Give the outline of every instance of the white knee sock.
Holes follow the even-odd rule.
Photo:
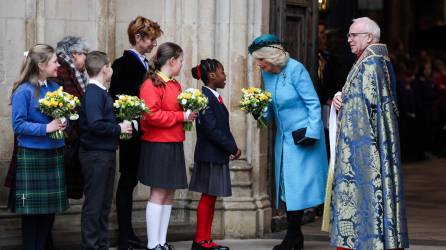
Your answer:
[[[172,205],[163,205],[161,216],[161,219],[159,233],[159,242],[162,246],[166,243],[166,239],[169,222],[172,208]]]
[[[158,236],[160,231],[160,226],[162,209],[162,205],[150,202],[147,203],[146,211],[146,215],[147,235],[148,242],[147,246],[149,249],[153,248],[159,244],[160,244]]]

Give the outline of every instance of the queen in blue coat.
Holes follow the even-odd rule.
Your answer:
[[[328,167],[320,105],[319,100],[307,70],[300,62],[290,58],[288,52],[284,50],[279,39],[275,35],[267,34],[254,39],[248,50],[253,56],[257,65],[261,68],[265,89],[272,93],[272,101],[264,115],[268,121],[274,119],[277,129],[275,140],[275,176],[276,196],[286,204],[288,228],[287,233],[281,244],[274,247],[274,250],[297,249],[303,248],[303,237],[300,226],[304,209],[316,206],[324,202],[325,184]],[[300,131],[297,136],[293,140],[293,131]],[[307,129],[303,133],[301,129]]]

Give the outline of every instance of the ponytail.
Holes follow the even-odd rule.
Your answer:
[[[149,63],[149,66],[147,74],[147,78],[151,78],[153,85],[157,86],[164,85],[164,82],[157,77],[156,72],[161,70],[161,67],[165,65],[168,61],[168,60],[172,58],[176,59],[180,57],[183,53],[182,49],[178,44],[167,42],[160,45],[157,50],[156,54],[152,57]]]
[[[38,98],[40,91],[40,85],[38,84],[39,70],[39,66],[38,68],[39,63],[48,63],[54,54],[55,53],[54,49],[50,46],[45,44],[36,44],[29,50],[23,63],[21,67],[20,73],[18,78],[13,84],[12,91],[10,97],[10,102],[14,92],[15,92],[20,85],[26,82],[30,82],[31,84],[35,85],[35,97]]]

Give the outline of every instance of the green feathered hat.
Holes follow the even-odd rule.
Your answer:
[[[263,47],[270,47],[270,45],[281,44],[281,42],[279,38],[275,35],[271,34],[265,34],[258,37],[249,45],[248,50],[251,55],[254,51],[255,51]]]

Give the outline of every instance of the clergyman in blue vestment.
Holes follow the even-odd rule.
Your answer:
[[[366,17],[353,20],[347,37],[352,51],[358,58],[351,70],[340,95],[336,96],[334,102],[339,109],[337,130],[331,205],[330,232],[331,244],[339,248],[366,250],[403,249],[409,246],[401,171],[400,150],[397,117],[398,113],[396,102],[395,77],[385,44],[379,44],[380,28],[372,19]]]

